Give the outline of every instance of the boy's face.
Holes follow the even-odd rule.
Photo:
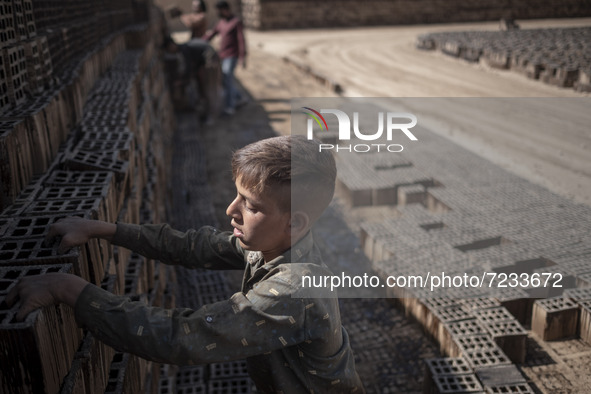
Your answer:
[[[259,196],[244,188],[238,178],[235,183],[237,190],[237,196],[228,207],[226,213],[232,219],[231,223],[234,228],[234,234],[239,240],[241,246],[246,250],[261,251],[267,262],[285,252],[291,245],[290,220],[291,214],[280,209],[274,197],[276,193],[269,193]]]

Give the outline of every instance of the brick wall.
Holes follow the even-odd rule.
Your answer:
[[[591,17],[591,0],[435,0],[325,0],[321,1],[305,0],[242,0],[242,10],[245,23],[250,28],[264,30],[299,28],[360,26],[462,22],[497,20],[504,17],[517,19]]]

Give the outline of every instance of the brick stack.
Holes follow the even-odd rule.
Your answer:
[[[43,174],[56,155],[59,145],[64,142],[69,132],[81,119],[83,105],[92,86],[111,63],[114,57],[125,48],[125,37],[120,33],[135,17],[133,9],[145,17],[137,22],[146,21],[148,7],[145,1],[112,2],[105,4],[101,1],[82,2],[72,1],[57,1],[3,0],[1,4],[0,33],[2,37],[0,52],[0,211],[13,203],[16,197],[31,180],[34,174]]]
[[[482,31],[435,33],[419,36],[417,43],[417,48],[432,50],[440,50],[447,55],[460,58],[472,62],[482,62],[491,67],[514,71],[533,79],[537,79],[549,84],[561,87],[568,87],[587,92],[591,91],[591,47],[589,43],[591,39],[591,27],[575,28],[537,29],[502,31]]]
[[[21,87],[35,86],[36,98],[19,101],[7,89],[8,106],[0,118],[0,345],[4,353],[0,370],[0,391],[20,393],[37,392],[55,393],[138,392],[149,386],[156,389],[161,367],[134,356],[118,353],[78,328],[71,309],[64,306],[47,307],[30,314],[23,323],[15,322],[17,306],[9,308],[3,300],[16,281],[23,276],[59,272],[73,273],[116,294],[137,295],[151,305],[173,307],[175,299],[171,284],[176,281],[174,271],[156,262],[111,246],[107,242],[96,240],[62,254],[57,253],[57,244],[47,245],[43,240],[49,225],[66,216],[135,223],[164,221],[171,158],[170,141],[175,124],[158,52],[162,22],[156,9],[143,2],[112,2],[38,1],[17,0],[0,3],[3,9],[14,8],[13,25],[3,23],[3,35],[12,25],[15,38],[2,52],[3,78],[21,76]],[[53,85],[40,81],[47,70],[53,70]],[[127,26],[133,20],[144,21],[148,15],[151,23]],[[109,27],[102,35],[96,33],[103,22]],[[28,79],[34,73],[36,80]]]

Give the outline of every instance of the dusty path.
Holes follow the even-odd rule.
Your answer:
[[[345,96],[354,97],[526,97],[535,99],[511,102],[512,111],[502,110],[506,103],[497,102],[483,110],[481,101],[419,101],[410,110],[421,109],[425,114],[422,119],[423,125],[524,178],[539,184],[557,193],[583,203],[591,204],[591,136],[586,125],[591,124],[588,110],[591,106],[589,94],[578,93],[568,88],[559,88],[529,79],[513,72],[490,69],[480,64],[471,64],[436,52],[415,50],[415,39],[420,34],[440,31],[497,30],[497,23],[440,25],[272,32],[248,32],[249,45],[265,52],[271,57],[285,57],[309,66],[343,86]],[[520,22],[522,28],[531,28],[591,25],[591,18],[566,20],[547,20]],[[540,100],[541,96],[556,100]]]

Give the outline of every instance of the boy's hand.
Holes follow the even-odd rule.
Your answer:
[[[60,303],[64,303],[74,307],[78,297],[88,282],[77,276],[69,274],[55,273],[49,273],[49,274],[32,276],[23,278],[15,285],[7,295],[5,301],[10,308],[19,298],[21,302],[20,308],[16,316],[17,321],[23,321],[29,313],[39,308]]]
[[[76,217],[70,217],[61,220],[51,225],[45,239],[46,243],[51,244],[56,237],[61,236],[61,241],[58,248],[58,253],[62,254],[73,247],[81,245],[96,237],[110,240],[115,233],[116,229],[115,224],[94,220],[84,219]]]

